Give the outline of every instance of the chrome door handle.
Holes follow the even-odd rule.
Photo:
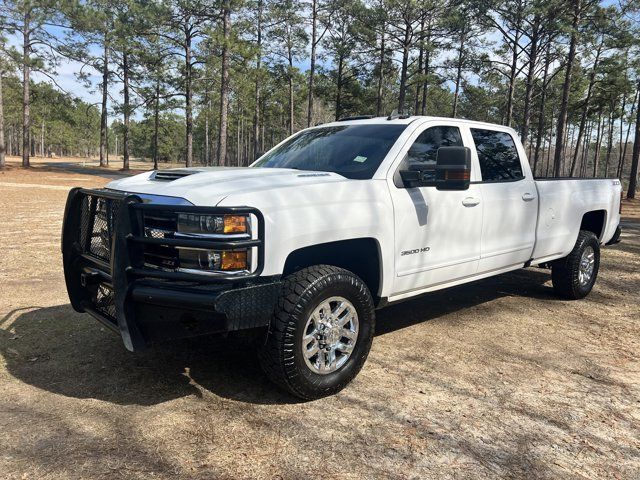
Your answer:
[[[528,202],[534,200],[536,197],[532,194],[527,192],[522,195],[522,200],[526,202]]]
[[[480,199],[473,197],[466,197],[462,202],[463,205],[467,207],[473,207],[479,204],[480,203]]]

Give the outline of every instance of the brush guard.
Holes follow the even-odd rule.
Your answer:
[[[264,261],[264,218],[259,210],[247,207],[206,207],[151,204],[144,203],[140,197],[113,191],[75,188],[69,192],[65,210],[62,235],[62,249],[65,280],[71,304],[76,311],[89,313],[103,324],[120,334],[127,349],[132,351],[141,350],[154,341],[268,326],[280,288],[279,277],[261,277]],[[182,238],[156,238],[145,235],[145,218],[159,213],[164,215],[182,213],[213,214],[252,214],[257,220],[257,238],[223,240]],[[178,247],[223,250],[250,248],[257,253],[257,261],[253,272],[228,274],[190,273],[148,264],[144,259],[149,249],[159,247],[170,250]]]

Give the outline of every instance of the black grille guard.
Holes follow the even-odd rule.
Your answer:
[[[149,279],[160,281],[191,282],[198,285],[205,284],[243,285],[248,281],[261,275],[264,264],[264,218],[259,210],[249,207],[208,207],[173,205],[144,204],[139,196],[128,194],[121,194],[115,191],[74,188],[69,193],[65,209],[62,234],[62,249],[65,280],[72,307],[79,312],[88,312],[110,328],[119,331],[128,350],[143,349],[146,342],[134,319],[133,305],[129,300],[134,285]],[[146,237],[144,233],[144,213],[155,211],[178,213],[223,214],[253,214],[257,219],[258,229],[257,238],[230,240],[178,238],[158,238]],[[150,267],[144,261],[145,246],[150,244],[171,247],[202,248],[217,250],[257,247],[257,264],[255,270],[249,273],[219,274],[214,275],[193,273]],[[94,226],[98,221],[102,222],[99,239],[95,232]]]

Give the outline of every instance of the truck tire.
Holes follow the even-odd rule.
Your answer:
[[[552,263],[552,281],[554,289],[559,295],[568,299],[581,299],[588,295],[592,289],[595,283],[599,269],[600,255],[600,247],[598,239],[594,233],[589,231],[580,230],[575,246],[569,255]]]
[[[358,373],[366,360],[372,343],[375,325],[375,312],[372,297],[365,283],[355,274],[337,267],[325,265],[317,265],[300,270],[285,278],[265,344],[259,349],[258,354],[262,368],[271,380],[290,393],[303,399],[315,399],[334,394],[344,388]]]

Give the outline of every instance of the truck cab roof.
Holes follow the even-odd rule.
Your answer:
[[[378,124],[401,125],[407,125],[424,121],[445,122],[451,122],[473,126],[480,128],[493,129],[497,130],[515,132],[512,128],[502,125],[493,123],[477,121],[461,118],[433,116],[411,115],[413,116],[403,116],[390,119],[386,116],[382,116],[369,118],[361,118],[353,117],[317,125],[313,128],[320,127],[346,125],[367,125]]]

